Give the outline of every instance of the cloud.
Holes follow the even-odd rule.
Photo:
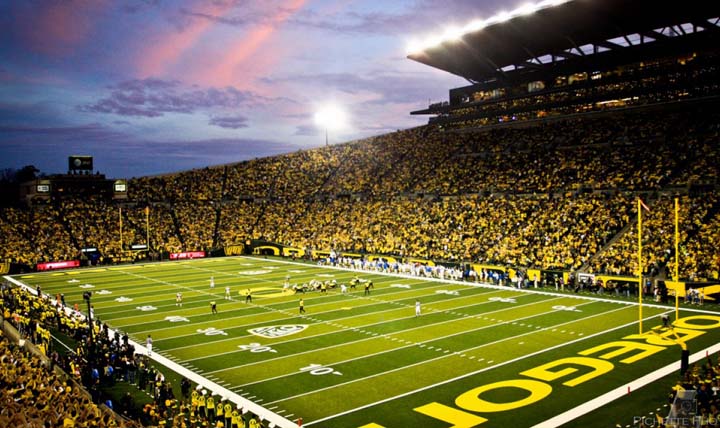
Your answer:
[[[296,127],[296,132],[292,135],[299,136],[316,136],[320,134],[320,133],[319,129],[315,126],[305,125],[300,125]]]
[[[258,23],[254,23],[242,36],[229,43],[222,57],[217,61],[213,61],[211,67],[203,67],[200,77],[201,81],[224,85],[233,85],[245,79],[239,79],[239,70],[250,63],[256,67],[264,61],[272,63],[277,57],[277,53],[272,50],[263,50],[273,39],[277,31],[281,28],[283,24],[302,8],[306,0],[291,0],[282,8],[278,8],[269,13],[266,19]],[[249,74],[257,75],[266,72],[267,65],[260,66],[260,70],[255,69],[253,73],[244,73],[247,80]]]
[[[218,126],[218,127],[234,129],[244,128],[248,127],[248,118],[241,116],[236,116],[234,117],[213,117],[209,122],[210,125]]]
[[[231,4],[236,7],[240,7],[241,14],[236,14],[232,16],[228,14],[220,14],[209,12],[199,11],[188,8],[181,8],[180,13],[186,16],[233,27],[246,27],[250,25],[268,25],[277,26],[283,22],[278,20],[278,16],[287,16],[297,13],[297,5],[289,5],[284,1],[277,4],[272,4],[268,1],[251,4],[247,1],[244,5],[239,0],[225,4]]]
[[[464,25],[474,19],[486,18],[500,11],[506,3],[499,0],[495,0],[480,2],[476,0],[447,0],[440,2],[433,0],[425,0],[414,3],[406,10],[395,13],[389,13],[382,11],[359,12],[351,11],[329,17],[307,10],[295,17],[291,22],[296,25],[345,34],[368,34],[400,36],[423,36],[429,33],[443,30],[442,26],[451,24]]]
[[[3,8],[3,14],[11,18],[11,24],[4,29],[15,38],[17,44],[26,50],[54,57],[62,57],[74,52],[76,48],[86,42],[95,30],[98,20],[106,11],[111,2],[104,0],[96,1],[50,1],[32,2],[28,1],[8,2],[9,6]]]
[[[125,135],[115,131],[103,125],[94,123],[84,125],[61,127],[63,126],[53,127],[19,126],[0,126],[0,138],[31,136],[37,138],[39,137],[52,139],[67,139],[65,138],[96,140],[115,141],[118,137],[122,137]],[[48,141],[47,144],[53,144],[53,141]]]
[[[92,113],[103,113],[134,117],[160,117],[167,113],[180,113],[191,114],[200,110],[217,109],[234,109],[257,105],[271,100],[248,91],[241,91],[232,87],[220,88],[200,88],[196,86],[188,87],[177,81],[170,81],[150,78],[126,81],[110,87],[111,93],[107,96],[91,104],[80,105],[78,109],[83,112]]]
[[[262,79],[263,83],[270,85],[285,83],[295,84],[301,86],[313,86],[321,82],[324,92],[335,91],[352,95],[367,93],[376,94],[366,103],[375,104],[396,104],[417,103],[427,100],[428,94],[432,92],[430,88],[438,87],[438,77],[428,73],[408,73],[400,74],[384,71],[359,74],[353,73],[319,73],[295,74]]]
[[[44,173],[56,173],[65,171],[67,165],[65,155],[80,154],[94,155],[96,169],[110,177],[133,177],[180,171],[297,151],[298,147],[290,143],[265,139],[241,138],[185,140],[148,140],[98,124],[93,123],[76,126],[60,127],[0,126],[0,168],[18,168],[32,163]]]
[[[121,6],[121,10],[129,14],[135,14],[141,12],[146,12],[147,10],[155,8],[160,5],[161,0],[126,0],[126,3]]]
[[[169,12],[167,16],[173,28],[172,32],[162,27],[157,34],[150,36],[150,40],[139,53],[136,60],[136,68],[141,77],[161,76],[167,73],[168,68],[176,64],[184,54],[194,47],[208,31],[212,29],[212,22],[205,19],[199,19],[185,15],[180,10],[175,13]],[[207,4],[207,14],[221,16],[228,12],[234,4],[230,2],[215,1]]]

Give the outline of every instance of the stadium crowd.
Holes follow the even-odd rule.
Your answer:
[[[94,320],[91,335],[88,322],[83,314],[64,305],[64,300],[3,283],[0,292],[0,305],[3,309],[2,320],[14,326],[22,340],[33,344],[39,352],[36,356],[24,345],[16,345],[0,332],[0,410],[0,426],[24,428],[125,427],[157,426],[178,428],[247,426],[261,428],[265,425],[259,417],[228,401],[182,378],[179,392],[152,363],[148,356],[137,352],[126,334],[117,334],[98,320]],[[118,382],[132,384],[152,398],[139,413],[135,411],[137,406],[129,391],[114,404],[108,392]],[[51,329],[64,335],[76,346],[68,352],[57,351],[50,335]]]
[[[166,253],[212,249],[260,238],[299,248],[376,253],[458,262],[482,262],[526,268],[577,270],[626,275],[635,275],[634,241],[635,199],[640,196],[654,209],[646,215],[647,264],[642,270],[664,269],[672,236],[672,199],[681,194],[682,278],[716,278],[720,250],[711,243],[717,222],[720,202],[717,186],[718,113],[691,111],[634,112],[550,121],[523,127],[514,126],[469,132],[448,132],[429,125],[356,142],[164,176],[130,180],[130,200],[114,203],[96,199],[59,198],[31,210],[11,207],[0,210],[0,245],[3,259],[32,266],[39,262],[78,258],[81,248],[94,247],[109,260],[127,252],[121,247],[120,226],[123,246],[148,243],[153,250]]]
[[[677,426],[677,420],[690,410],[695,410],[695,416],[688,418],[692,426],[704,428],[714,427],[720,424],[720,355],[716,355],[714,361],[712,356],[691,365],[668,393],[668,404],[673,410],[669,419],[658,413],[658,422],[664,426]],[[685,391],[694,392],[691,409],[680,409],[684,397],[679,395]],[[680,396],[680,400],[675,400]],[[674,405],[678,409],[673,409]],[[641,426],[649,426],[645,424]]]

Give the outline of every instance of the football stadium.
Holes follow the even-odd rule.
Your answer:
[[[307,427],[348,428],[596,427],[720,427],[720,6],[710,1],[543,0],[413,42],[404,59],[467,80],[467,86],[448,88],[448,98],[406,113],[427,117],[427,124],[363,139],[169,174],[109,178],[94,169],[94,156],[68,154],[68,173],[4,179],[0,226],[2,329],[0,352],[0,427]]]

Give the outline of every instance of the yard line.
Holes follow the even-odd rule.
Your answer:
[[[119,269],[118,272],[128,275],[144,279],[144,280],[163,284],[168,285],[175,287],[198,292],[199,293],[218,298],[223,296],[219,294],[215,294],[204,291],[196,290],[192,288],[183,286],[165,281],[158,279],[153,278],[131,272],[124,271]]]
[[[383,294],[383,296],[398,296],[405,293],[415,293],[421,291],[417,289],[406,290],[408,289],[398,289],[397,291],[393,291]],[[276,305],[284,305],[294,301],[290,300],[267,304],[252,304],[253,307],[266,308],[272,307]],[[187,311],[187,309],[179,309],[172,311],[165,311],[160,315],[172,315],[177,313],[179,315]],[[145,315],[146,317],[149,314],[138,314],[133,316],[117,318],[112,320],[113,325],[118,324],[116,321]],[[240,315],[236,317],[223,318],[223,321],[258,315],[256,314]],[[125,324],[118,327],[124,328],[147,324],[147,322],[132,324]],[[173,325],[163,328],[153,329],[152,332],[168,329],[175,329],[178,325]],[[240,308],[249,306],[240,300],[234,300],[232,304],[238,303]],[[440,287],[445,287],[448,285],[435,285],[433,286],[421,289],[422,290],[429,290]],[[205,316],[208,314],[207,313],[184,316],[188,318]],[[361,296],[348,294],[347,297],[370,300]],[[495,290],[483,294],[489,294],[498,292],[501,290]],[[337,292],[331,292],[331,296],[338,296]],[[394,300],[389,300],[384,303],[394,303]],[[208,323],[211,321],[205,321],[200,324]],[[513,291],[511,288],[503,291]],[[158,320],[152,322],[160,322],[165,320]],[[292,296],[303,296],[301,295],[293,294]],[[356,307],[362,307],[367,305],[361,305]],[[172,305],[163,305],[166,306],[174,306]],[[296,309],[293,305],[293,310]]]
[[[432,350],[435,346],[428,346],[425,344],[435,341],[461,335],[466,333],[473,332],[505,325],[517,320],[530,318],[542,316],[555,312],[554,310],[515,319],[516,320],[506,321],[501,323],[488,325],[474,329],[432,338],[419,342],[411,342],[406,345],[357,357],[335,362],[324,362],[325,365],[333,365],[342,364],[366,358],[417,346]],[[255,384],[290,376],[298,374],[296,370],[293,372],[240,385],[246,387]],[[315,350],[290,355],[282,358],[290,358],[310,352],[341,346],[354,342],[347,342],[342,344],[336,345],[330,347],[314,349]],[[424,326],[398,332],[403,333],[424,328],[429,326]],[[460,352],[466,352],[474,348],[470,348],[455,352],[456,356]],[[275,360],[280,358],[261,361],[260,363],[264,363]],[[384,334],[379,337],[390,337],[392,334]],[[219,371],[230,370],[228,369],[219,370],[207,373],[215,373]],[[259,363],[253,363],[251,364],[246,364],[243,366],[248,366]],[[587,302],[582,305],[592,304],[592,302]],[[368,338],[356,342],[373,339]],[[452,351],[445,350],[446,354]],[[438,352],[443,349],[437,348]],[[436,326],[436,323],[431,326]]]
[[[594,334],[556,345],[549,348],[544,348],[535,352],[487,367],[430,385],[429,385],[394,396],[358,407],[313,421],[304,424],[308,426],[323,422],[331,419],[349,414],[391,401],[396,399],[401,398],[446,384],[493,369],[545,353],[546,352],[556,349],[617,330],[636,324],[637,320],[622,325],[595,333]],[[583,318],[586,319],[629,308],[624,307],[589,317]],[[293,397],[266,403],[271,404],[287,400]],[[643,318],[643,321],[656,317],[656,314]],[[328,389],[333,387],[328,387],[320,390],[313,391],[312,393]],[[407,366],[392,371],[403,369],[411,366]],[[445,358],[445,355],[434,359]],[[523,334],[522,336],[533,333],[534,332]],[[354,382],[358,380],[354,380],[346,383]],[[299,396],[308,394],[300,394]],[[571,322],[577,322],[578,320]]]
[[[222,322],[233,319],[252,316],[257,317],[263,315],[270,315],[274,313],[278,313],[289,316],[292,318],[298,318],[297,308],[279,309],[273,306],[280,304],[285,305],[291,302],[282,302],[282,303],[266,305],[252,304],[256,307],[267,310],[268,312],[249,314],[231,318],[223,318],[219,320],[205,321],[198,323],[187,324],[188,327],[201,324]],[[394,295],[393,293],[392,297],[401,297],[396,300],[387,300],[385,301],[380,299],[372,301],[362,297],[347,297],[356,299],[361,303],[351,309],[361,309],[380,304],[394,304],[401,307],[394,307],[386,311],[389,311],[414,307],[414,304],[406,304],[396,301],[410,299],[415,296],[407,297]],[[453,296],[440,301],[428,303],[428,305],[433,304],[439,304],[447,302],[452,302],[484,297],[499,292],[497,291],[491,291],[477,294],[461,296]],[[351,314],[346,317],[336,318],[329,320],[316,320],[314,316],[310,316],[300,317],[306,320],[315,321],[319,324],[322,323],[329,323],[338,320],[385,312],[385,311],[376,311],[365,314]],[[319,312],[312,315],[318,315],[336,313],[342,310],[343,306],[331,308],[325,311]],[[272,322],[277,320],[269,320],[267,321],[258,321],[251,323],[232,327],[232,329],[241,329],[248,325],[253,325],[268,322]],[[189,336],[194,334],[179,334],[181,335],[164,337],[163,340]],[[324,305],[329,305],[336,304],[340,305],[347,304],[342,301],[321,303]],[[470,307],[479,303],[475,303],[468,305],[459,306],[456,308],[463,308]],[[150,331],[155,332],[159,330],[154,329]],[[369,301],[369,304],[361,304]],[[449,310],[442,310],[443,313]],[[418,298],[427,296],[417,296]]]
[[[394,335],[401,334],[413,331],[460,321],[470,318],[479,318],[479,315],[470,315],[464,317],[416,327],[392,333],[378,335],[377,337],[370,337],[320,348],[315,348],[311,350],[277,357],[264,360],[216,370],[208,373],[213,373],[266,363],[284,359],[291,359],[300,355],[325,350],[374,339],[378,337],[383,337],[393,341],[399,341]],[[483,314],[515,310],[522,307],[538,304],[541,304],[562,298],[558,298],[524,304],[522,305],[505,308]],[[273,346],[304,340],[308,338],[318,337],[337,332],[326,333],[273,343]],[[230,352],[192,359],[187,359],[183,361],[193,361],[242,351],[234,350]],[[389,321],[385,320],[381,322],[362,326],[361,329],[386,323]],[[455,335],[455,334],[433,339],[436,340]],[[415,318],[411,316],[398,319],[398,320]],[[407,341],[403,342],[409,345],[415,342]],[[548,312],[532,316],[536,316],[544,315],[550,312]],[[472,306],[474,306],[486,303],[480,303]],[[402,349],[403,347],[393,349]]]
[[[563,295],[556,291],[530,288],[528,289],[522,288],[520,289],[512,287],[480,282],[474,282],[428,277],[413,276],[399,273],[368,271],[337,266],[323,266],[323,268],[336,270],[365,273],[382,276],[429,282],[437,282],[445,284],[465,285],[472,287],[512,290],[522,293],[536,294],[552,296]],[[591,300],[611,303],[624,304],[630,306],[637,306],[641,305],[637,301],[637,296],[631,296],[635,298],[628,301],[576,294],[572,297],[585,300]],[[648,308],[653,308],[665,310],[670,306],[666,305],[659,305],[643,301],[642,306]],[[682,307],[686,311],[710,314],[717,314],[717,312],[706,310]],[[291,264],[298,266],[306,266],[305,264],[292,261],[280,260],[276,260],[277,263]],[[247,256],[237,256],[243,258],[255,261],[259,261],[263,260],[255,257]]]
[[[425,364],[432,361],[450,357],[455,355],[442,355],[431,359],[393,369],[330,386],[284,398],[267,403],[273,404],[320,392],[361,381],[385,375],[386,374]],[[583,338],[568,342],[563,343],[554,347],[544,349],[531,354],[491,366],[448,380],[429,386],[417,389],[412,392],[417,392],[453,381],[494,368],[544,352],[562,346],[592,337],[592,335]],[[467,349],[466,351],[479,349],[487,346],[537,333],[539,331],[543,331],[548,330],[553,327],[547,327],[540,330],[536,330],[486,343],[479,346]],[[605,312],[555,325],[554,327],[569,324],[588,319],[609,314],[614,312],[628,309],[626,306],[621,308],[610,310]],[[616,329],[605,330],[595,334],[603,334]],[[409,393],[405,393],[392,398],[398,398],[404,396]],[[632,325],[638,321],[635,321],[622,326]],[[368,406],[362,406],[359,408],[365,408]],[[342,413],[335,416],[339,416],[345,413]],[[382,400],[376,404],[385,401]],[[648,319],[656,316],[654,315]]]
[[[99,315],[116,314],[124,312],[132,313],[133,315],[122,317],[112,318],[113,324],[118,324],[117,321],[120,320],[130,319],[136,317],[145,317],[149,314],[136,314],[136,309],[129,307],[127,309],[111,312],[104,312]],[[173,307],[176,290],[171,290],[168,294],[164,294],[168,297],[161,300],[137,302],[148,304],[156,302],[163,302],[168,304],[157,306],[160,307]],[[418,281],[421,286],[420,290],[425,289],[430,289],[444,286],[440,285],[426,286],[422,283],[429,284],[424,281]],[[215,297],[217,295],[210,294],[199,289],[197,290],[191,287],[183,287],[182,285],[178,285],[179,288],[192,289],[196,291],[200,294],[208,294]],[[157,280],[151,278],[151,280],[157,281],[167,285],[176,285],[170,282]],[[392,279],[382,280],[378,280],[378,285],[394,280]],[[388,292],[382,294],[384,295],[395,294],[398,292],[388,290]],[[405,292],[417,292],[419,289],[407,290],[402,289]],[[242,303],[241,299],[233,300],[233,303]],[[297,296],[297,294],[289,294],[285,297]],[[187,309],[178,309],[174,312],[182,311],[186,311]],[[122,326],[123,327],[130,325],[138,325],[136,324],[127,324]],[[213,300],[212,298],[204,301],[207,302]],[[359,297],[352,294],[348,294],[350,296]],[[133,304],[129,305],[124,305],[125,307],[135,305]],[[337,292],[332,292],[333,295],[337,295]],[[263,305],[254,304],[258,307]],[[386,286],[381,288],[387,290]],[[145,324],[145,322],[137,324]],[[282,303],[289,303],[287,302],[279,302]]]
[[[317,322],[313,325],[332,325],[338,321],[346,319],[356,319],[361,316],[366,315],[374,315],[398,310],[398,308],[392,308],[384,311],[379,311],[361,315],[353,314],[347,315],[349,316],[326,321]],[[223,342],[249,337],[255,337],[252,335],[243,335],[241,336],[218,340],[202,345],[195,344],[171,348],[163,348],[167,351],[175,351],[188,348],[194,348],[199,346],[212,345]],[[358,331],[363,328],[384,324],[389,320],[384,320],[380,322],[353,327],[345,326],[341,324],[337,324],[337,328],[350,329],[354,331]],[[337,332],[331,332],[310,336],[306,336],[289,341],[272,343],[273,345],[311,338],[335,333]],[[494,302],[483,302],[479,303],[475,303],[458,307],[461,308],[472,307],[483,304],[489,304]],[[513,307],[515,308],[532,304],[541,303],[539,302],[533,302]],[[414,318],[414,315],[396,319],[396,320]],[[170,337],[174,338],[197,335],[192,334]],[[490,312],[491,313],[509,310],[512,308],[503,308],[502,310]],[[242,329],[252,324],[248,324],[238,327],[232,327]],[[291,315],[296,318],[297,314],[294,310]],[[193,360],[211,357],[212,355],[204,357],[193,359]],[[469,315],[464,318],[476,316],[479,315]],[[556,298],[562,298],[565,296],[556,296]],[[482,294],[478,296],[483,296],[487,294]],[[216,356],[221,354],[213,354]]]

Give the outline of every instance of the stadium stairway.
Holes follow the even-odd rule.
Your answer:
[[[632,217],[630,222],[623,227],[604,245],[597,252],[587,259],[585,263],[577,270],[580,272],[588,272],[594,261],[617,241],[622,238],[625,234],[632,230],[637,225],[631,220],[637,217]],[[645,202],[648,206],[652,208],[652,200],[646,200]]]

